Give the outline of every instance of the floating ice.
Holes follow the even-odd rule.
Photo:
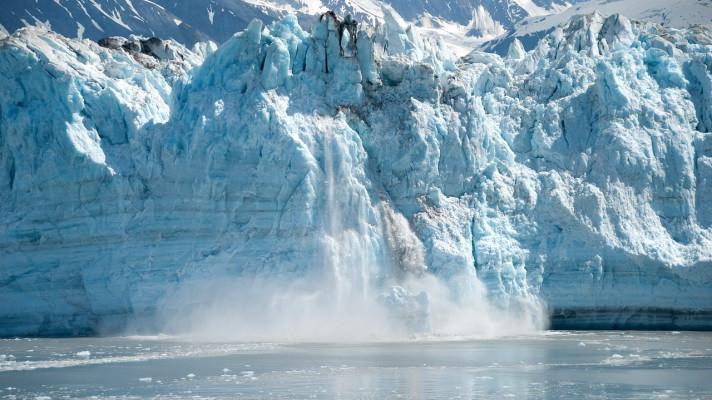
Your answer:
[[[84,351],[77,352],[76,355],[77,357],[87,359],[91,357],[91,352],[89,351],[84,350]]]

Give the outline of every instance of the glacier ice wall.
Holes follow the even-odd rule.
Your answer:
[[[536,327],[539,301],[547,305],[556,326],[658,326],[709,327],[712,320],[712,40],[707,29],[671,30],[618,17],[578,16],[527,53],[516,42],[506,58],[475,51],[460,61],[404,24],[398,16],[386,13],[385,24],[363,30],[327,14],[309,34],[291,16],[265,27],[258,20],[218,48],[186,48],[168,41],[152,60],[120,47],[106,48],[34,28],[21,29],[0,43],[0,335],[96,333],[151,323],[182,326],[184,315],[204,329],[222,329],[231,314],[239,331],[274,312],[286,320],[277,328],[287,330],[305,319],[354,331],[375,318],[419,332],[464,333],[462,324],[477,331],[499,329],[499,325]]]

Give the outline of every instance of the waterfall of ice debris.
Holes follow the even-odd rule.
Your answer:
[[[517,333],[542,327],[545,310],[564,326],[710,326],[712,305],[712,183],[712,40],[708,28],[677,30],[597,14],[576,17],[528,53],[515,41],[506,58],[476,51],[459,60],[386,8],[384,24],[368,28],[329,13],[308,33],[291,16],[266,26],[256,20],[217,49],[205,44],[190,50],[169,41],[115,38],[99,44],[65,38],[39,28],[26,28],[0,40],[0,298],[0,335],[106,333],[128,327],[186,332],[213,338],[365,339],[417,335],[491,335]]]

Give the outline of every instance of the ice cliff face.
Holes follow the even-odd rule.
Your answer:
[[[0,43],[0,335],[89,333],[200,306],[217,298],[236,300],[220,311],[237,312],[265,299],[247,289],[264,282],[298,291],[299,297],[339,314],[354,314],[374,304],[390,318],[417,331],[439,330],[438,318],[450,304],[476,316],[474,324],[499,317],[536,323],[537,304],[544,301],[559,326],[711,326],[712,302],[712,39],[707,29],[676,30],[595,14],[575,18],[527,53],[515,42],[507,57],[475,52],[460,61],[404,25],[396,15],[386,15],[386,24],[364,30],[326,14],[310,34],[302,30],[292,16],[266,27],[256,21],[217,49],[187,49],[172,42],[145,44],[138,39],[116,39],[104,47],[33,28],[20,30]]]

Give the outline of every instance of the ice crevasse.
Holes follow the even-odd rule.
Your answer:
[[[130,326],[188,326],[174,316],[190,315],[209,327],[208,315],[246,322],[274,311],[273,317],[347,326],[378,318],[407,332],[463,332],[501,329],[502,320],[540,327],[539,310],[549,315],[556,327],[711,327],[712,316],[712,33],[705,27],[676,30],[601,14],[578,16],[546,37],[530,53],[514,42],[507,57],[476,51],[459,60],[387,10],[384,24],[364,28],[327,13],[308,34],[289,16],[266,27],[257,20],[219,47],[201,43],[191,50],[170,41],[113,38],[101,43],[66,38],[40,28],[24,28],[0,41],[0,335],[65,335],[110,332]]]

